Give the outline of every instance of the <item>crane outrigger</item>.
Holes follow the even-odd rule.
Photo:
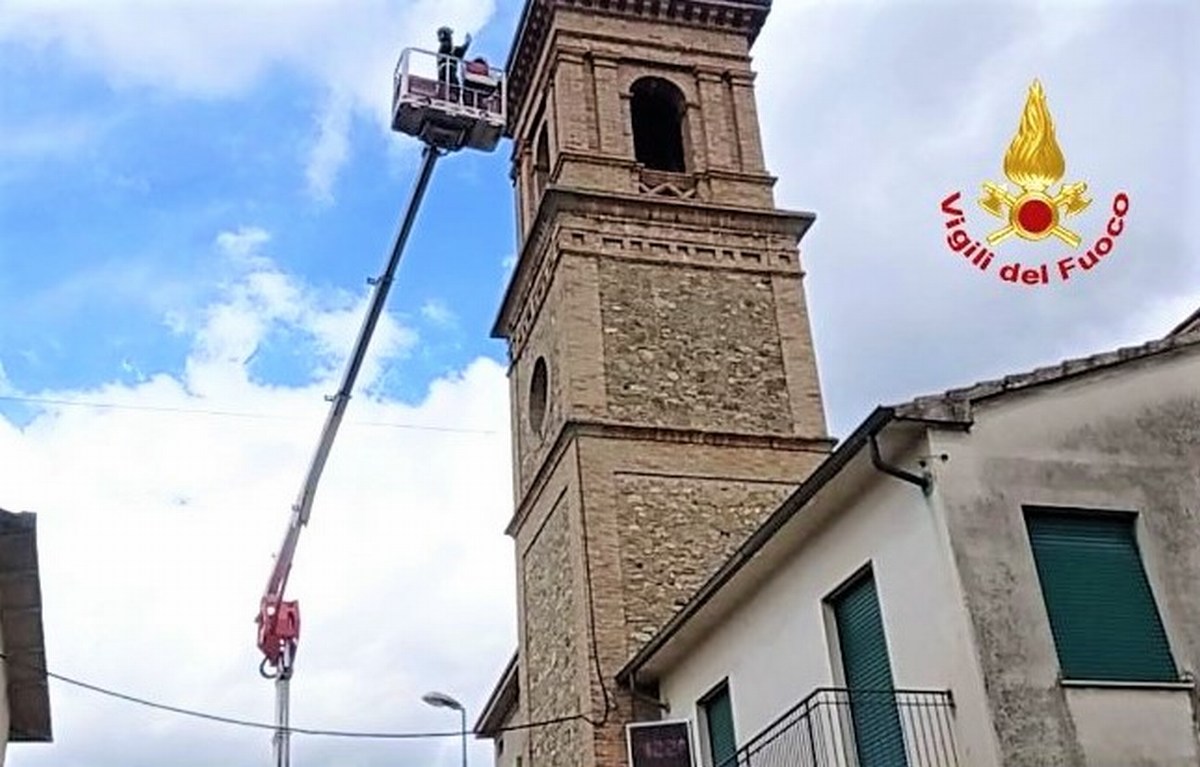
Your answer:
[[[329,398],[331,405],[301,489],[291,509],[288,526],[261,600],[258,617],[258,646],[263,655],[259,673],[275,682],[276,698],[274,753],[276,767],[290,767],[289,690],[300,632],[299,602],[283,598],[300,535],[309,520],[318,484],[348,404],[438,158],[464,148],[493,152],[503,135],[507,119],[507,94],[503,72],[489,67],[481,57],[467,62],[439,53],[413,48],[403,50],[394,74],[392,129],[417,138],[425,145],[418,175],[382,275],[368,280],[373,287],[369,306],[336,394]]]

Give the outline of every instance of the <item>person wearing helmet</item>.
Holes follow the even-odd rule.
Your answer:
[[[459,85],[458,63],[465,55],[472,39],[469,33],[465,35],[464,42],[458,46],[453,45],[453,30],[449,27],[441,27],[437,33],[439,42],[438,55],[438,72],[439,82],[455,87]]]

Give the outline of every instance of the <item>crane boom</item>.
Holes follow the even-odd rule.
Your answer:
[[[444,53],[408,48],[402,52],[393,77],[392,130],[420,139],[425,146],[418,176],[382,276],[369,280],[374,287],[367,312],[337,393],[329,398],[331,406],[305,479],[291,511],[288,526],[262,597],[258,617],[258,645],[264,657],[259,670],[264,677],[274,679],[276,692],[276,721],[274,733],[275,767],[290,767],[289,688],[299,636],[299,602],[283,600],[301,530],[307,525],[320,478],[338,431],[401,258],[438,158],[466,147],[491,153],[503,137],[508,123],[508,95],[505,72],[489,66],[481,56],[467,62]],[[436,80],[421,75],[426,68],[438,71]]]
[[[371,301],[343,376],[338,392],[330,398],[331,406],[303,484],[292,508],[292,516],[277,560],[266,587],[265,594],[282,596],[301,527],[307,525],[316,491],[326,462],[335,439],[375,329],[382,313],[391,284],[440,151],[434,147],[427,145],[423,154],[423,163],[407,209],[382,276],[371,280],[374,287]]]
[[[262,597],[258,619],[258,645],[264,656],[260,671],[265,676],[275,678],[277,690],[275,749],[277,767],[289,765],[287,689],[299,636],[299,611],[297,601],[285,602],[283,598],[301,530],[308,522],[319,481],[338,431],[405,247],[437,160],[445,151],[427,143],[424,150],[419,174],[382,275],[371,280],[373,287],[370,303],[338,391],[330,399],[331,405],[307,473],[292,509],[285,535]],[[275,670],[267,674],[267,667]]]

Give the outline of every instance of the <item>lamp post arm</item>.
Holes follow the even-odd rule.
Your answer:
[[[460,707],[460,711],[462,724],[461,733],[462,731],[462,767],[467,767],[468,763],[467,758],[467,733],[466,714],[465,707]]]

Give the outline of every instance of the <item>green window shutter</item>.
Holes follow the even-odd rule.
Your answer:
[[[869,574],[851,583],[832,600],[854,732],[855,747],[860,767],[901,767],[907,764],[903,733],[893,688],[893,680],[874,578]]]
[[[1069,679],[1126,681],[1178,681],[1178,676],[1165,633],[1136,545],[1133,516],[1101,513],[1066,513],[1027,509],[1026,524],[1063,676]]]
[[[719,767],[727,762],[731,764],[737,750],[729,688],[724,683],[720,688],[705,698],[702,704],[705,716],[711,761],[712,767]]]

